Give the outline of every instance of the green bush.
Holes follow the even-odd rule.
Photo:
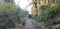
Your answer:
[[[36,16],[35,20],[39,22],[42,22],[42,21],[45,22],[45,25],[50,29],[50,28],[52,29],[51,26],[54,26],[55,25],[54,22],[56,22],[57,25],[57,22],[59,22],[60,21],[59,19],[57,19],[60,16],[60,3],[53,3],[53,4],[51,4],[50,6],[47,5],[44,7],[45,10],[42,10],[42,8],[39,9],[40,12],[38,13],[40,15]],[[39,7],[43,7],[44,5]],[[42,12],[40,10],[42,10]],[[50,27],[48,27],[49,25]],[[59,20],[59,21],[56,20]],[[48,24],[48,26],[47,25]],[[40,13],[40,14],[39,13]]]
[[[8,3],[4,3],[0,5],[0,25],[4,25],[9,29],[9,27],[15,27],[16,23],[15,25],[16,21],[16,15],[14,13],[15,9],[16,11],[16,6],[14,4]]]

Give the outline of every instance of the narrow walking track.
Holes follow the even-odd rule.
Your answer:
[[[41,29],[41,27],[36,28],[36,25],[33,25],[31,19],[27,19],[25,25],[22,29]]]

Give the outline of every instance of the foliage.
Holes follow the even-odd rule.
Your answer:
[[[52,26],[58,23],[57,22],[58,22],[56,18],[60,15],[60,12],[56,10],[59,10],[59,8],[58,8],[58,4],[51,4],[50,7],[48,7],[48,9],[46,9],[47,12],[44,14],[44,17],[45,17],[43,20],[45,22],[45,24],[48,24],[48,27],[50,25],[51,28],[51,24]],[[55,21],[56,23],[54,23]],[[47,22],[49,22],[47,23]],[[55,5],[55,6],[54,6]],[[46,19],[45,18],[46,18]],[[42,20],[42,19],[41,20]],[[53,25],[52,24],[53,24]]]
[[[7,25],[4,27],[9,27],[7,28],[12,27],[14,27],[16,24],[15,25],[16,21],[16,16],[18,16],[14,14],[15,9],[16,11],[16,6],[14,4],[8,3],[4,3],[0,5],[0,25]]]
[[[35,17],[35,20],[38,22],[44,22],[45,26],[47,26],[47,28],[52,29],[51,27],[54,26],[57,24],[58,25],[60,21],[60,19],[58,19],[60,15],[60,3],[52,3],[49,5],[43,5],[45,4],[42,5],[38,3],[37,4],[38,16]],[[32,9],[33,10],[35,7]],[[50,27],[48,27],[49,25]],[[58,20],[59,20],[59,21],[58,22]],[[55,26],[55,28],[56,28],[56,27]]]
[[[1,5],[0,6],[0,10],[4,11],[7,10],[14,11],[16,7],[16,6],[10,3],[5,3]]]
[[[35,16],[36,15],[36,11],[35,4],[32,8],[32,10],[31,10],[33,15]]]

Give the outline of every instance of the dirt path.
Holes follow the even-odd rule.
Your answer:
[[[41,27],[34,25],[32,23],[31,19],[27,19],[25,25],[22,29],[41,29]]]

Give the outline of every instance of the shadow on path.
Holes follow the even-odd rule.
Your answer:
[[[42,28],[38,25],[36,25],[32,24],[32,20],[31,22],[32,19],[27,19],[25,25],[22,29],[40,29]]]

